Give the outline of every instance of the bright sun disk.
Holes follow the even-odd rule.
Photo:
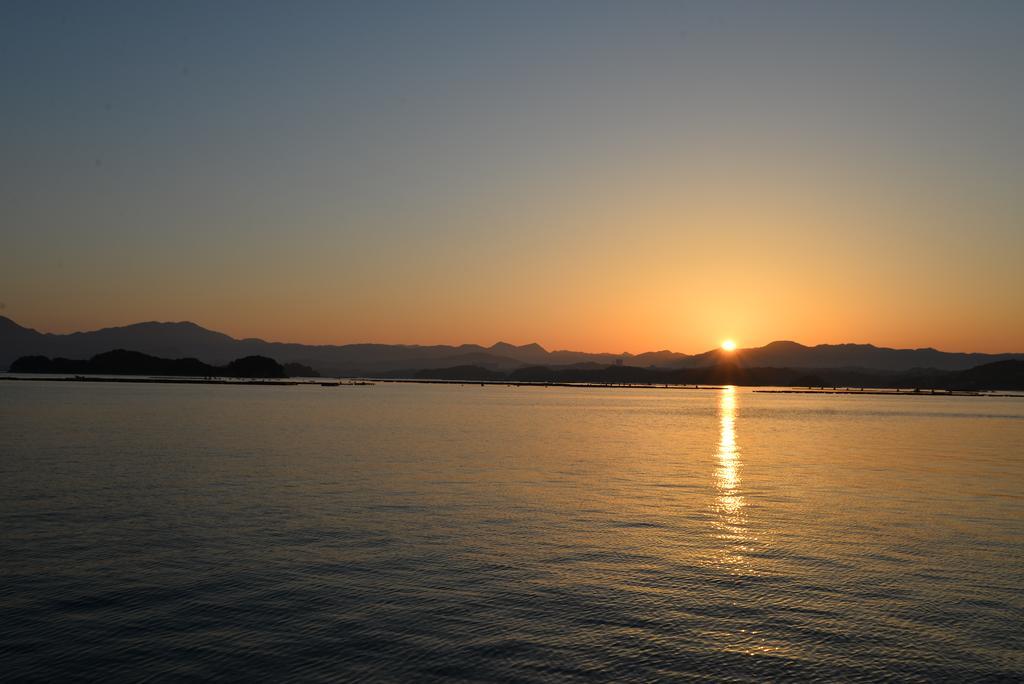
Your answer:
[[[736,344],[733,340],[729,339],[722,342],[721,346],[723,350],[728,351],[732,351],[736,349]]]

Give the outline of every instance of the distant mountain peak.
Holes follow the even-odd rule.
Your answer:
[[[8,317],[0,315],[0,332],[4,332],[9,334],[20,335],[32,334],[37,335],[43,335],[34,329],[20,325]]]
[[[122,326],[114,326],[117,327],[133,329],[148,328],[161,328],[166,329],[173,328],[195,330],[201,330],[207,332],[213,332],[191,321],[148,321]]]
[[[789,349],[793,350],[798,349],[804,349],[809,348],[804,345],[794,341],[786,340],[778,340],[769,343],[762,348],[765,349],[776,350]]]
[[[112,334],[140,334],[148,336],[157,335],[163,335],[186,336],[190,338],[197,337],[227,341],[237,341],[224,333],[211,330],[191,321],[147,321],[121,326],[113,326],[86,333],[73,333],[73,335]]]
[[[502,341],[498,341],[489,348],[491,350],[514,350],[545,353],[547,352],[542,346],[537,343],[531,343],[523,345],[516,345]]]

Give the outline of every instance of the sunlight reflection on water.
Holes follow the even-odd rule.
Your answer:
[[[730,386],[723,391],[719,401],[720,436],[718,446],[718,467],[716,471],[716,482],[719,492],[717,507],[720,512],[728,516],[739,517],[743,511],[744,501],[739,489],[740,481],[739,471],[740,463],[740,451],[736,442],[735,423],[737,414],[735,388]]]
[[[741,465],[740,450],[736,439],[737,399],[735,387],[730,386],[722,390],[718,403],[719,425],[719,438],[716,456],[717,464],[714,476],[717,495],[712,506],[715,514],[714,523],[717,530],[716,537],[726,545],[715,560],[716,564],[747,571],[748,560],[745,554],[751,541],[746,520],[746,507],[741,488],[740,469]]]

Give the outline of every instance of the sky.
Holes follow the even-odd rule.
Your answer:
[[[236,336],[311,343],[528,343],[590,351],[705,351],[728,337],[747,347],[785,338],[808,344],[854,342],[963,351],[1024,352],[1024,2],[444,2],[61,2],[6,0],[0,11],[0,314],[45,332],[68,332],[150,320],[189,321]]]

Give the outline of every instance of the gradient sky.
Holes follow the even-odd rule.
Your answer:
[[[789,338],[809,344],[845,341],[969,351],[1024,351],[1024,2],[506,2],[8,2],[0,10],[0,314],[44,331],[63,332],[149,320],[189,320],[235,335],[298,342],[523,343],[595,351],[704,350],[730,336],[746,347]]]

